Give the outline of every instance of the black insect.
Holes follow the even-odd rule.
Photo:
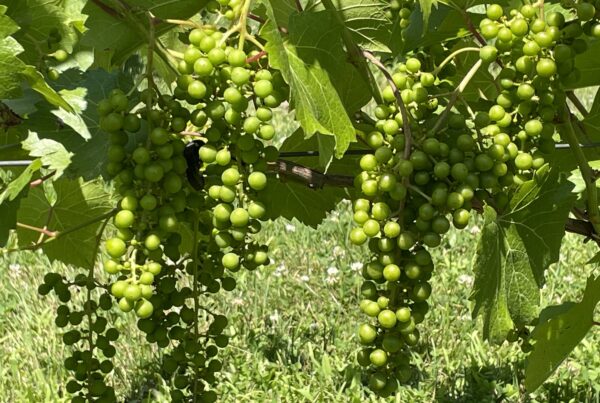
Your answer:
[[[188,180],[191,185],[195,190],[199,190],[203,189],[204,185],[204,177],[200,174],[201,160],[200,162],[199,151],[200,147],[205,144],[205,140],[194,140],[187,144],[184,150],[184,157],[187,162],[187,166],[186,175]]]

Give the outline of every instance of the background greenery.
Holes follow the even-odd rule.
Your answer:
[[[229,348],[223,350],[224,367],[219,388],[224,402],[360,402],[370,399],[360,385],[360,373],[352,358],[357,348],[354,333],[359,320],[357,290],[361,282],[359,268],[366,254],[346,241],[351,225],[349,206],[343,202],[316,231],[298,223],[281,220],[266,225],[261,237],[272,246],[273,264],[259,272],[240,272],[238,288],[231,293],[218,295],[213,307],[230,317],[229,333],[235,336]],[[535,394],[525,397],[519,389],[524,356],[516,345],[491,346],[482,340],[477,324],[471,321],[468,298],[472,280],[471,264],[478,226],[474,225],[470,231],[452,232],[434,253],[436,272],[433,280],[432,309],[423,328],[422,355],[414,354],[415,376],[412,383],[401,389],[395,400],[401,402],[460,401],[464,402],[523,401],[596,402],[600,400],[600,358],[597,351],[600,335],[593,331],[559,369]],[[68,378],[61,361],[65,348],[53,323],[57,301],[54,296],[40,297],[35,291],[45,272],[51,269],[43,254],[22,253],[0,258],[0,402],[63,401],[61,393]],[[168,401],[168,387],[149,370],[160,363],[159,352],[144,342],[142,334],[136,329],[133,316],[114,312],[114,317],[123,333],[118,342],[115,370],[111,377],[118,390],[127,391],[124,401],[133,402]],[[542,305],[578,300],[594,267],[585,265],[596,249],[583,243],[580,237],[567,235],[558,264],[553,265],[547,273],[548,282],[542,293]],[[58,265],[52,269],[67,273],[73,269]]]

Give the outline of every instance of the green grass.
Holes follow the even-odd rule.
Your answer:
[[[298,224],[281,221],[266,225],[260,240],[271,244],[273,264],[261,271],[238,273],[238,289],[228,294],[221,294],[211,304],[230,318],[229,334],[234,335],[232,342],[222,353],[224,368],[220,378],[219,392],[224,402],[352,402],[377,401],[361,387],[360,371],[353,359],[358,347],[354,333],[359,320],[357,291],[361,283],[359,265],[366,257],[365,251],[351,246],[346,240],[351,223],[347,205],[343,204],[316,231]],[[491,346],[482,340],[478,325],[471,320],[468,297],[473,279],[470,264],[474,253],[478,227],[474,226],[469,231],[451,232],[433,254],[436,268],[433,284],[432,308],[421,328],[423,341],[413,359],[415,377],[410,384],[402,387],[393,402],[443,402],[600,401],[600,358],[597,353],[600,336],[595,329],[543,387],[533,395],[525,396],[520,388],[525,357],[515,345]],[[51,402],[64,400],[62,393],[67,378],[61,364],[66,352],[53,321],[53,313],[58,304],[54,296],[40,297],[35,291],[43,276],[51,267],[42,254],[24,253],[0,258],[0,402]],[[152,374],[152,368],[160,364],[160,353],[145,344],[130,315],[111,313],[122,333],[118,345],[116,371],[110,376],[123,401],[168,401],[168,386]],[[547,284],[542,293],[543,305],[579,299],[587,277],[595,268],[584,264],[595,253],[595,246],[583,244],[581,237],[567,236],[564,242],[560,261],[547,272]],[[74,272],[57,264],[54,270]]]

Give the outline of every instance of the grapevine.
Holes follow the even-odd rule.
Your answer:
[[[285,10],[270,1],[233,0],[183,1],[173,11],[163,2],[150,8],[125,1],[94,0],[78,10],[82,23],[48,28],[43,40],[14,23],[11,7],[0,7],[8,27],[0,45],[16,44],[27,51],[12,57],[20,72],[0,70],[8,84],[0,93],[1,158],[0,204],[6,205],[8,228],[0,228],[1,254],[41,249],[53,259],[86,268],[72,279],[51,271],[37,290],[42,296],[53,292],[61,303],[54,319],[72,353],[63,362],[71,377],[65,387],[73,401],[118,401],[119,392],[108,381],[120,333],[106,314],[115,308],[119,315],[134,315],[146,341],[161,350],[160,374],[169,386],[171,401],[213,402],[224,398],[215,391],[224,362],[220,350],[228,347],[234,324],[214,306],[214,294],[234,291],[239,270],[256,271],[270,265],[269,246],[256,241],[266,220],[294,217],[315,226],[339,200],[351,198],[354,225],[348,233],[349,242],[366,250],[359,293],[356,355],[364,386],[380,397],[390,397],[416,379],[411,360],[429,336],[424,320],[430,311],[436,263],[431,255],[451,229],[464,230],[480,215],[483,229],[475,259],[474,316],[484,316],[483,336],[491,341],[517,343],[529,359],[524,387],[533,392],[566,356],[547,358],[549,323],[558,326],[569,319],[544,316],[536,298],[544,284],[544,271],[556,261],[564,232],[574,232],[600,246],[600,212],[593,164],[599,94],[588,111],[574,90],[599,85],[585,70],[596,71],[600,20],[597,1],[560,0],[550,12],[543,0],[532,4],[487,4],[483,15],[452,1],[433,7],[422,2],[393,0],[387,4],[295,3]],[[13,102],[25,84],[44,98],[32,114]],[[60,199],[82,194],[70,207],[83,210],[81,221],[64,227]],[[125,45],[109,43],[97,28],[112,20]],[[46,214],[37,220],[19,208],[43,199]],[[81,233],[82,248],[71,261],[60,257],[57,248],[71,248]],[[591,276],[582,301],[600,300],[596,277]],[[297,120],[298,131],[287,135],[277,123],[281,116]],[[535,289],[527,302],[511,276],[523,278],[523,288]],[[69,10],[54,5],[52,17],[60,20]],[[583,183],[576,198],[566,178]],[[85,296],[83,307],[74,306],[73,292]],[[100,96],[85,98],[98,85]],[[65,140],[65,133],[82,137]]]

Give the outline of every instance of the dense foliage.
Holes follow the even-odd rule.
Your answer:
[[[387,398],[414,376],[408,354],[420,341],[429,306],[435,264],[430,253],[450,228],[465,229],[474,214],[482,214],[483,226],[474,260],[473,317],[481,317],[484,337],[494,343],[517,342],[528,355],[524,387],[535,391],[595,325],[594,310],[600,298],[600,278],[591,276],[580,302],[542,308],[539,302],[547,268],[557,260],[565,231],[575,232],[591,244],[600,244],[600,221],[595,166],[600,94],[588,110],[577,97],[578,89],[600,85],[600,65],[595,57],[600,50],[600,4],[589,2],[504,3],[352,0],[300,2],[233,0],[189,1],[133,0],[5,1],[0,1],[0,161],[0,253],[42,249],[48,257],[82,269],[73,279],[49,271],[38,291],[43,295],[53,292],[61,302],[55,321],[72,353],[63,364],[73,375],[66,388],[75,401],[115,401],[117,392],[107,382],[120,333],[103,312],[115,308],[136,315],[147,342],[166,350],[160,374],[172,384],[172,401],[217,401],[214,389],[222,365],[217,352],[228,345],[227,318],[208,307],[211,294],[236,288],[235,273],[241,269],[254,270],[269,264],[268,246],[255,243],[263,221],[286,216],[316,227],[340,199],[352,199],[355,225],[348,235],[354,245],[367,244],[360,305],[365,321],[356,325],[361,348],[356,359],[364,369],[364,386]],[[280,133],[274,120],[292,114],[299,127],[294,133]],[[73,292],[87,295],[82,307],[70,302]]]

